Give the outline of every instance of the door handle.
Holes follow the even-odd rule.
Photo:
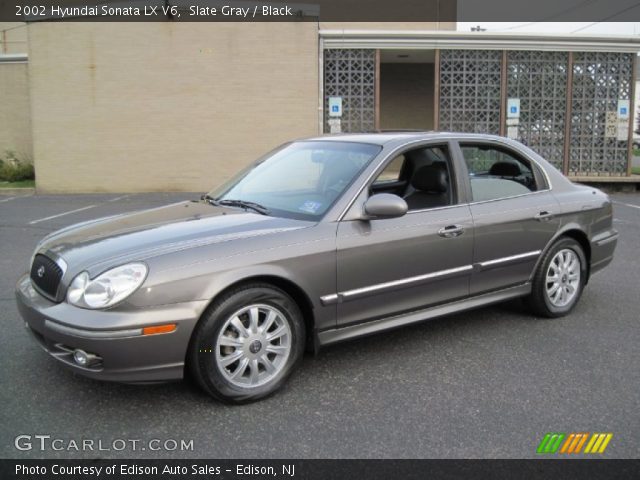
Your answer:
[[[457,237],[463,234],[465,229],[459,225],[451,225],[438,229],[438,235],[445,238],[452,238]]]
[[[540,212],[534,216],[534,219],[538,221],[546,221],[552,218],[553,216],[554,215],[550,212],[546,211],[542,211]]]

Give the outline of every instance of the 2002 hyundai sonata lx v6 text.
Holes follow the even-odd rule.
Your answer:
[[[525,297],[535,315],[557,318],[572,311],[591,275],[611,262],[617,240],[609,197],[596,189],[575,185],[534,152],[515,141],[493,136],[472,134],[398,132],[331,136],[295,141],[274,150],[202,199],[90,221],[57,231],[40,241],[33,255],[30,273],[17,281],[17,304],[30,332],[51,356],[79,373],[99,379],[129,382],[148,382],[178,379],[190,371],[204,390],[219,399],[236,403],[258,399],[280,388],[307,349],[515,297]]]

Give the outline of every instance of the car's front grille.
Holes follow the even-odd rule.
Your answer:
[[[46,256],[38,253],[35,257],[31,268],[30,277],[35,287],[43,294],[51,299],[55,300],[57,295],[59,284],[63,274],[62,268],[54,261]]]

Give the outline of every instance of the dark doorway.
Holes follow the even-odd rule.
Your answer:
[[[409,129],[434,130],[434,68],[435,50],[386,50],[382,49],[380,53],[380,130]]]

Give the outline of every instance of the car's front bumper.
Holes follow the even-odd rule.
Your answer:
[[[184,363],[191,334],[200,315],[206,306],[206,301],[200,301],[126,310],[118,309],[102,311],[77,308],[65,302],[53,303],[35,291],[28,276],[24,275],[18,282],[16,288],[17,306],[26,326],[36,340],[51,356],[78,373],[95,379],[125,382],[153,382],[179,379],[183,377]],[[171,333],[143,335],[143,327],[175,323],[178,327]],[[90,366],[82,367],[74,362],[73,353],[78,348],[90,354],[93,361]]]

